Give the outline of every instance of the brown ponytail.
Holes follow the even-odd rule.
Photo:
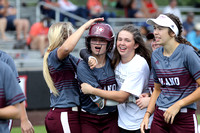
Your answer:
[[[168,16],[174,23],[175,23],[179,31],[178,35],[175,37],[175,40],[179,43],[185,44],[191,46],[197,51],[199,50],[195,47],[188,41],[182,37],[183,28],[182,23],[181,23],[179,18],[176,16],[172,14],[168,13],[164,15]],[[172,32],[171,29],[170,31]]]

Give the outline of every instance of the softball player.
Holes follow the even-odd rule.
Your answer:
[[[5,63],[1,61],[0,62],[0,93],[1,91],[0,100],[0,132],[3,133],[10,133],[9,124],[9,119],[19,119],[21,115],[21,111],[20,106],[19,104],[25,100],[25,97],[14,75],[10,67]]]
[[[43,67],[43,74],[46,82],[51,91],[50,101],[51,103],[51,109],[48,113],[45,119],[45,123],[46,129],[48,133],[53,133],[57,132],[62,133],[80,133],[79,113],[80,97],[80,91],[76,77],[76,69],[77,65],[80,60],[69,53],[74,49],[74,48],[78,42],[84,32],[84,31],[88,29],[90,25],[97,21],[104,21],[103,17],[90,20],[80,27],[77,31],[73,33],[73,28],[71,23],[61,22],[53,24],[50,28],[48,34],[49,46],[44,56]]]
[[[113,91],[117,89],[117,84],[114,75],[114,71],[112,70],[109,57],[107,55],[112,49],[114,41],[114,34],[112,29],[110,25],[102,23],[97,23],[93,25],[92,25],[86,38],[86,46],[91,55],[95,57],[98,62],[97,67],[91,70],[87,63],[85,61],[81,61],[78,66],[77,68],[77,72],[78,78],[79,79],[81,83],[87,83],[95,87],[100,89],[109,90]],[[105,100],[100,97],[93,95],[85,95],[81,92],[81,111],[80,115],[81,127],[83,133],[118,133],[119,129],[117,124],[118,114],[116,106],[105,106],[104,108],[104,101]]]
[[[151,131],[149,131],[153,133],[157,132],[168,133],[168,132],[175,133],[197,133],[197,122],[195,113],[196,107],[195,101],[200,100],[200,62],[200,58],[197,52],[197,49],[192,47],[192,45],[186,40],[182,38],[182,25],[180,21],[177,17],[172,14],[161,14],[155,19],[148,19],[147,23],[154,26],[154,34],[156,43],[163,46],[155,50],[152,55],[152,68],[154,79],[154,90],[148,107],[141,125],[141,132],[144,132],[144,129],[147,128],[148,120],[151,114],[154,112],[154,118],[151,127]]]
[[[20,103],[21,111],[21,130],[25,133],[27,132],[34,133],[34,129],[31,123],[28,119],[28,118],[25,107],[25,102],[21,102],[23,103]],[[20,83],[20,81],[18,73],[14,62],[12,58],[13,57],[11,57],[6,53],[0,50],[0,60],[4,62],[8,65],[9,65],[11,69],[16,77],[19,83]],[[12,120],[10,120],[9,127],[11,131],[12,125]]]

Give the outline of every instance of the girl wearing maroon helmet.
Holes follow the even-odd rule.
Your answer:
[[[93,69],[91,69],[85,61],[80,61],[80,62],[77,68],[77,72],[78,78],[81,83],[87,83],[94,87],[99,89],[106,90],[116,91],[117,87],[117,84],[115,78],[113,69],[111,67],[111,61],[109,57],[106,55],[111,51],[114,41],[114,34],[112,29],[110,25],[102,23],[97,23],[93,25],[92,25],[86,38],[86,46],[90,54],[96,58],[98,62],[97,66]],[[80,117],[81,127],[82,133],[119,133],[119,130],[117,122],[118,118],[117,106],[116,105],[112,106],[105,106],[104,108],[104,101],[105,100],[100,97],[93,95],[86,95],[82,93],[81,94],[81,108]]]

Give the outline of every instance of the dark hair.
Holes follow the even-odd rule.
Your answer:
[[[136,47],[135,54],[139,54],[141,56],[145,58],[149,66],[150,69],[151,67],[151,57],[150,50],[146,48],[145,43],[141,34],[140,31],[131,24],[127,24],[129,25],[126,25],[117,33],[116,40],[118,39],[118,36],[121,31],[126,31],[130,32],[133,36],[134,41],[135,39],[135,43],[137,43],[139,45],[137,49]],[[112,66],[114,70],[119,63],[121,59],[121,57],[117,49],[117,46],[115,46],[113,59],[112,62]],[[116,42],[117,44],[117,41]]]
[[[177,27],[179,32],[177,36],[176,35],[175,40],[179,43],[185,44],[191,46],[197,51],[199,50],[195,47],[188,41],[182,37],[183,27],[182,23],[181,23],[179,18],[176,16],[172,14],[168,13],[164,15],[168,16],[168,17],[175,23]],[[169,27],[170,31],[169,29],[169,35],[173,32]]]

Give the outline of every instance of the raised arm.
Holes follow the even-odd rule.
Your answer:
[[[84,24],[75,32],[70,36],[69,37],[59,49],[58,48],[57,55],[60,60],[61,60],[68,56],[71,51],[73,51],[73,50],[80,39],[85,30],[86,30],[94,23],[98,21],[104,21],[104,18],[94,18],[96,19],[92,19],[88,21]]]

